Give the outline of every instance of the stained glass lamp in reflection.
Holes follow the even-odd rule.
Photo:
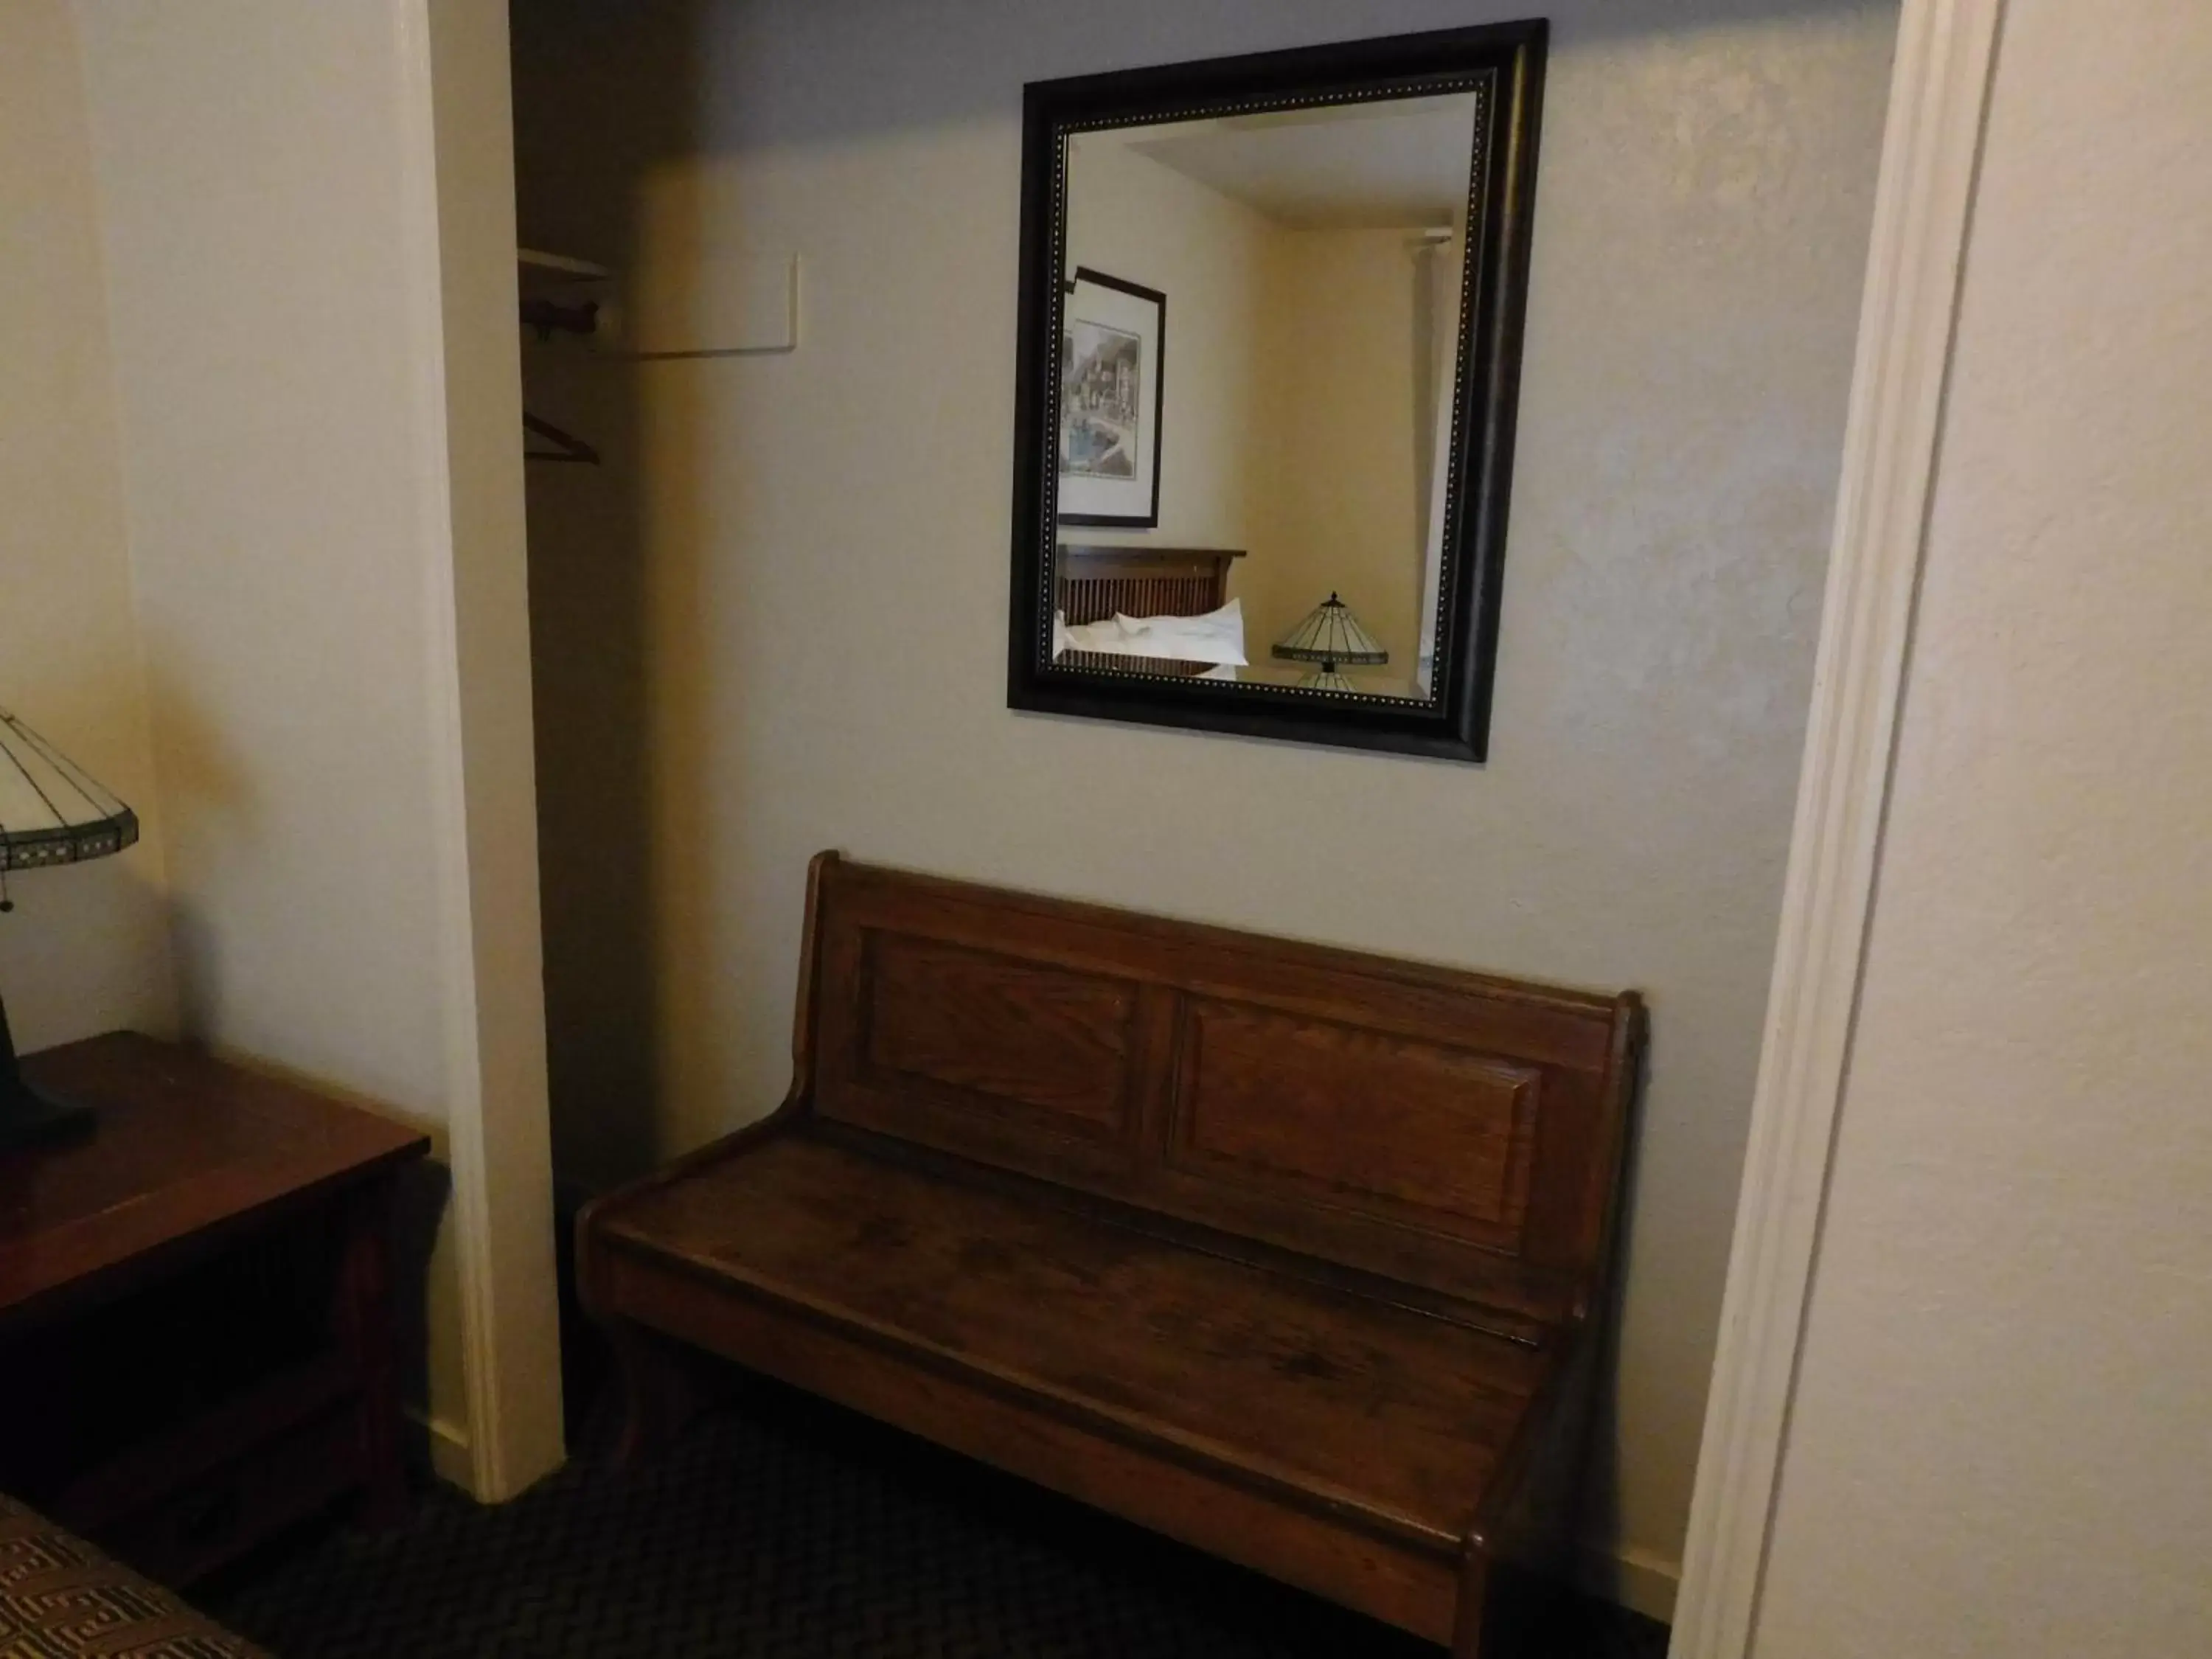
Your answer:
[[[1340,691],[1356,691],[1362,689],[1340,672],[1344,665],[1374,666],[1388,663],[1388,651],[1365,629],[1334,591],[1327,600],[1314,609],[1271,647],[1276,659],[1316,665],[1313,671],[1298,682],[1300,686]]]
[[[0,913],[14,908],[7,892],[9,878],[20,872],[90,860],[119,853],[138,840],[138,821],[131,809],[12,714],[0,709]],[[48,1096],[25,1081],[19,1071],[3,1005],[0,1003],[0,1152],[89,1124],[88,1108]]]

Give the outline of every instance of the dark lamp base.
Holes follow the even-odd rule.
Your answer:
[[[0,1003],[0,1153],[47,1142],[90,1127],[94,1112],[87,1106],[52,1098],[28,1084],[21,1076],[3,1005]]]
[[[18,1080],[0,1085],[0,1154],[84,1132],[92,1127],[94,1114],[88,1106],[51,1098]]]

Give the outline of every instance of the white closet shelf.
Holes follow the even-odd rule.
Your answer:
[[[579,283],[610,280],[613,274],[609,268],[588,260],[533,249],[517,248],[517,260],[521,280],[526,288],[536,286],[559,286]]]

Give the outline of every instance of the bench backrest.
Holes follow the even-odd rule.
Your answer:
[[[813,868],[799,1042],[802,1091],[828,1119],[1454,1295],[1494,1294],[1500,1262],[1588,1287],[1603,1264],[1642,1024],[1638,999],[1548,988],[852,864],[824,854]]]

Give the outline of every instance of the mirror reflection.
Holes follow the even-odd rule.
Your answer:
[[[1309,688],[1425,702],[1434,684],[1478,94],[1468,93],[1074,132],[1067,137],[1057,428],[1054,658],[1057,665]]]

